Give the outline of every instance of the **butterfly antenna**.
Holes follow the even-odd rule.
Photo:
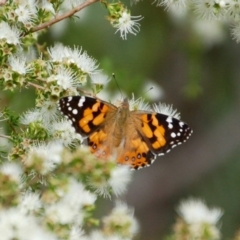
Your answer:
[[[143,91],[143,95],[144,95],[150,91],[154,89],[154,86],[152,86],[144,92]]]
[[[122,96],[123,98],[123,94],[118,83],[116,79],[116,77],[114,73],[112,73],[112,76],[120,93]]]

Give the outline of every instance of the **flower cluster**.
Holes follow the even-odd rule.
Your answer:
[[[139,21],[143,19],[143,17],[141,16],[131,16],[131,12],[120,2],[114,3],[108,3],[107,1],[103,1],[109,13],[108,19],[114,28],[117,28],[116,32],[120,32],[122,39],[126,40],[127,38],[127,34],[132,33],[130,34],[136,35],[140,30],[140,25]]]
[[[88,235],[84,230],[85,225],[92,226],[98,226],[99,219],[91,217],[96,204],[97,194],[86,189],[87,187],[85,182],[77,179],[75,176],[69,177],[63,172],[60,173],[60,163],[58,166],[58,171],[61,176],[57,178],[53,177],[49,178],[45,189],[41,191],[37,190],[33,193],[30,189],[27,181],[22,181],[24,168],[14,163],[4,163],[0,169],[0,180],[5,184],[1,186],[1,199],[0,204],[1,208],[0,215],[0,221],[1,239],[5,240],[14,239],[26,240],[45,239],[49,240],[64,239],[74,240],[79,238],[84,239],[91,239],[92,235],[96,233],[104,239],[111,239],[116,235],[119,240],[126,239],[126,235],[130,239],[138,232],[137,223],[133,215],[132,211],[128,209],[127,205],[123,204],[121,206],[117,205],[109,215],[104,217],[102,221],[103,225],[102,229],[96,230]],[[112,222],[121,227],[118,231],[114,230],[106,232],[106,226],[112,226]],[[114,218],[117,212],[121,218]],[[31,176],[33,182],[37,177]],[[31,187],[38,189],[32,183]]]
[[[123,226],[121,231],[108,233],[105,232],[105,227],[97,227],[102,220],[93,218],[93,211],[96,207],[96,200],[98,196],[110,197],[114,195],[119,196],[125,192],[131,179],[132,172],[126,167],[116,166],[115,162],[109,160],[108,162],[97,159],[87,149],[78,147],[83,140],[82,136],[76,134],[70,123],[62,117],[57,109],[57,102],[61,96],[76,95],[81,88],[90,80],[94,94],[98,93],[110,79],[98,69],[97,61],[79,47],[70,48],[61,44],[55,44],[50,48],[39,47],[38,52],[33,51],[32,45],[36,44],[39,33],[30,33],[41,22],[45,22],[55,14],[60,7],[55,4],[44,1],[38,6],[35,1],[19,1],[10,6],[7,1],[0,11],[0,81],[3,91],[9,90],[14,92],[22,88],[34,88],[36,96],[36,106],[17,117],[7,108],[3,109],[0,114],[3,125],[0,129],[1,145],[1,157],[6,158],[12,162],[1,159],[0,174],[1,189],[0,200],[0,221],[1,239],[68,239],[73,240],[81,238],[90,239],[94,235],[102,236],[103,239],[125,239],[126,231],[131,239],[137,232],[134,227],[129,230],[130,224],[136,225],[136,221],[131,211],[125,211],[125,216],[129,224]],[[86,226],[99,229],[88,234],[84,232]]]
[[[216,21],[221,22],[224,24],[228,23],[231,27],[231,31],[234,39],[238,42],[240,42],[240,0],[155,0],[157,6],[163,6],[169,10],[174,12],[175,15],[179,15],[179,12],[181,12],[187,16],[187,12],[194,12],[201,19],[198,19],[199,22],[204,21],[204,27],[211,28],[212,30],[207,32],[210,36],[217,31],[213,29],[219,28],[216,23]],[[213,33],[210,32],[213,31]]]
[[[58,142],[51,142],[47,144],[30,145],[18,164],[14,162],[6,162],[0,166],[0,179],[1,185],[0,204],[1,208],[0,215],[0,221],[1,239],[6,240],[15,238],[20,239],[79,239],[80,236],[84,239],[92,239],[91,236],[97,233],[104,239],[111,239],[116,235],[119,240],[126,239],[126,233],[130,239],[137,234],[136,221],[132,213],[124,203],[124,209],[117,205],[114,212],[122,212],[122,219],[115,219],[114,221],[117,226],[123,224],[121,229],[106,232],[106,220],[111,218],[112,214],[103,218],[103,228],[93,232],[89,235],[84,232],[85,226],[95,228],[99,225],[100,220],[93,217],[93,211],[96,207],[96,198],[101,195],[110,197],[112,193],[118,196],[124,193],[131,178],[132,171],[125,167],[118,166],[112,161],[105,161],[94,157],[87,148],[79,148],[74,151],[70,151]],[[124,224],[123,219],[126,219],[127,224]]]
[[[11,139],[13,145],[7,156],[12,162],[3,164],[0,168],[1,191],[0,204],[0,225],[2,239],[70,239],[74,240],[80,238],[91,239],[92,235],[97,234],[106,240],[116,235],[119,240],[124,239],[127,231],[133,237],[137,232],[128,229],[131,224],[136,225],[136,221],[131,212],[125,211],[126,217],[129,221],[130,225],[124,225],[119,233],[105,233],[105,226],[87,235],[84,230],[86,225],[96,227],[100,224],[100,220],[92,217],[93,211],[96,207],[96,200],[98,196],[110,197],[114,195],[119,196],[125,192],[130,181],[132,172],[126,167],[116,166],[115,162],[109,160],[108,162],[97,159],[85,148],[77,148],[83,139],[81,135],[76,134],[70,123],[61,117],[57,109],[57,101],[61,96],[77,94],[77,88],[85,85],[89,79],[95,92],[100,91],[109,79],[98,68],[97,62],[79,47],[72,48],[57,44],[47,49],[45,59],[41,56],[30,61],[24,51],[10,54],[2,61],[6,62],[1,69],[1,84],[7,89],[14,91],[20,87],[32,87],[36,89],[36,107],[24,113],[19,118],[15,118],[7,108],[1,114],[1,121],[14,126],[14,132],[8,136],[1,134],[7,139]],[[5,127],[0,131],[5,132]],[[31,228],[31,233],[26,229]]]
[[[174,235],[173,239],[198,239],[213,240],[217,240],[221,239],[220,231],[219,228],[218,223],[223,213],[222,209],[216,208],[211,209],[207,207],[203,201],[196,199],[188,199],[190,200],[182,201],[179,205],[177,211],[180,216],[174,227]]]

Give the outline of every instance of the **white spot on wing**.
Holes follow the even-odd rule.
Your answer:
[[[165,120],[169,123],[172,123],[172,119],[173,118],[169,117]]]
[[[180,127],[182,128],[184,125],[184,123],[180,121],[179,124]]]
[[[171,134],[172,139],[173,138],[177,137],[176,136],[176,135],[173,131]]]
[[[85,98],[86,99],[83,95],[79,100],[78,105],[80,107],[82,107],[84,102],[85,102]]]
[[[78,114],[78,110],[77,109],[73,109],[72,112],[75,116],[76,115]]]

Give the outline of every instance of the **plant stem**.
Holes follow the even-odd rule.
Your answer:
[[[100,1],[98,0],[88,0],[83,3],[79,5],[71,10],[59,16],[57,16],[53,19],[45,23],[41,24],[37,26],[32,29],[31,29],[30,33],[36,32],[45,28],[47,28],[56,23],[66,18],[70,17],[84,8],[94,3]],[[28,34],[27,32],[26,35]]]

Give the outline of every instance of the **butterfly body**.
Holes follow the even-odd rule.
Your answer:
[[[148,166],[154,161],[156,157],[170,151],[170,149],[184,142],[191,135],[192,131],[186,124],[175,118],[162,114],[149,111],[130,110],[128,99],[123,100],[119,107],[96,98],[84,96],[73,96],[60,99],[59,104],[59,109],[71,122],[77,133],[87,137],[87,142],[93,154],[100,158],[107,159],[111,157],[115,157],[118,163],[130,165],[132,168],[136,169]]]

